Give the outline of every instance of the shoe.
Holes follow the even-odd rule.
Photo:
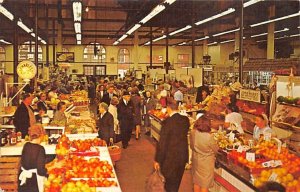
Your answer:
[[[145,135],[150,136],[150,131],[147,131],[145,134]]]
[[[123,145],[123,149],[126,149],[128,147],[128,143],[127,145]]]

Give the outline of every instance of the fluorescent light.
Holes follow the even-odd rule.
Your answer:
[[[140,23],[144,24],[159,13],[165,9],[165,6],[163,5],[157,5],[147,16],[140,21]]]
[[[199,41],[204,40],[209,38],[209,36],[205,36],[205,37],[194,40],[195,41]]]
[[[120,44],[118,43],[120,42],[116,41],[112,44],[115,45]]]
[[[81,33],[81,23],[77,22],[74,23],[75,33]]]
[[[150,43],[150,41],[149,41],[144,44],[145,45],[149,45]]]
[[[1,5],[0,6],[0,13],[1,13],[5,16],[12,21],[13,19],[14,21],[14,15],[10,12],[4,7]]]
[[[82,34],[76,34],[76,37],[77,41],[81,41],[82,36],[80,35]]]
[[[274,31],[274,35],[276,33],[284,32],[285,31],[289,31],[289,28],[284,28],[284,29],[276,31]],[[267,35],[269,33],[260,33],[262,34],[252,35],[251,38],[253,38],[255,37]]]
[[[164,35],[162,36],[157,38],[152,41],[155,42],[160,40],[166,38],[166,35]]]
[[[221,13],[210,17],[200,21],[199,21],[194,24],[199,25],[207,22],[221,17],[229,14],[235,11],[235,9],[233,8],[229,8],[229,9]]]
[[[238,28],[236,29],[231,30],[218,33],[213,35],[213,37],[219,36],[230,33],[235,32],[241,30]]]
[[[0,3],[3,3],[4,0],[0,0]]]
[[[141,24],[136,24],[125,34],[130,35],[131,34],[139,28],[141,27]]]
[[[290,37],[293,37],[300,36],[300,34],[293,34],[295,35],[290,35]]]
[[[252,5],[261,1],[265,1],[263,0],[249,0],[249,1],[244,3],[243,6],[244,8]]]
[[[23,22],[19,20],[17,23],[18,26],[22,28],[22,29],[28,33],[31,33],[33,31],[27,27]]]
[[[164,3],[168,3],[169,5],[173,4],[176,0],[165,0]]]
[[[81,44],[81,40],[77,40],[77,45],[80,45]]]
[[[185,45],[187,43],[185,42],[181,42],[183,43],[179,43],[178,45]]]
[[[274,38],[277,39],[281,39],[289,37],[290,36],[285,35],[280,37]]]
[[[129,35],[125,34],[123,35],[122,36],[122,37],[118,39],[118,42],[120,42],[125,39],[125,38]]]
[[[208,44],[207,45],[207,46],[214,45],[218,43],[216,41]]]
[[[0,42],[7,44],[11,44],[11,43],[4,40],[5,39],[0,39]]]
[[[277,21],[278,21],[294,17],[299,16],[300,16],[300,10],[299,12],[289,15],[281,17],[274,19],[273,19],[266,21],[250,25],[250,27],[254,27],[270,23]]]
[[[228,40],[220,42],[222,44],[229,43],[230,42],[234,42],[236,40],[232,39],[230,40]]]
[[[41,40],[41,43],[46,44],[46,41],[45,40]]]
[[[74,22],[77,21],[81,22],[79,21],[81,21],[82,9],[82,3],[77,1],[78,2],[73,2],[73,10]]]
[[[296,27],[300,29],[300,26]]]
[[[268,40],[257,40],[259,41],[255,41],[259,43],[260,42],[266,42]]]
[[[178,30],[174,31],[169,34],[171,36],[181,32],[189,29],[193,27],[191,25],[187,25],[187,26]]]

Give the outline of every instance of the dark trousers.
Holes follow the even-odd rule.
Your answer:
[[[127,126],[123,125],[122,127],[122,122],[120,127],[121,129],[122,145],[124,146],[128,146],[128,143],[130,140],[133,127],[129,125],[125,125]]]
[[[165,188],[166,192],[178,192],[180,185],[184,172],[185,168],[185,164],[181,164],[183,165],[178,165],[178,167],[176,169],[176,174],[168,175],[170,174],[165,173],[165,176],[164,173],[165,172],[167,172],[167,170],[164,170],[162,167],[162,174],[164,175],[166,180],[165,184]]]

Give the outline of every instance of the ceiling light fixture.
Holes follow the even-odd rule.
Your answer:
[[[269,20],[254,24],[250,25],[250,27],[254,27],[270,23],[277,21],[278,21],[294,17],[299,16],[300,16],[300,10],[299,12],[289,15],[281,17],[274,19]]]
[[[85,10],[85,12],[89,12],[89,7],[87,6]]]
[[[226,34],[238,31],[241,29],[238,28],[236,29],[235,29],[227,31],[222,32],[212,35],[214,37],[220,36]]]
[[[4,40],[5,39],[0,39],[0,43],[1,42],[5,44],[11,44],[11,43]]]
[[[136,24],[125,34],[130,35],[139,28],[141,27],[141,24]]]
[[[234,42],[236,40],[232,39],[230,40],[228,40],[220,42],[220,44],[226,44],[224,43]]]
[[[77,45],[81,45],[81,40],[77,40]]]
[[[283,36],[275,38],[276,40],[286,38],[290,37],[286,35]]]
[[[168,36],[164,35],[162,36],[157,38],[152,41],[154,42],[158,41],[167,37]]]
[[[82,3],[77,1],[78,2],[73,2],[73,12],[74,22],[76,21],[81,22],[82,8]]]
[[[207,45],[207,46],[214,45],[218,43],[216,41],[208,44]]]
[[[14,15],[10,12],[4,7],[1,5],[0,6],[0,13],[1,13],[5,16],[12,21],[14,20]]]
[[[205,36],[205,37],[194,40],[194,41],[198,42],[196,41],[201,41],[209,38],[209,36]]]
[[[300,36],[300,34],[293,34],[295,35],[290,35],[290,37],[293,37]]]
[[[21,18],[17,23],[18,26],[22,28],[22,29],[28,33],[32,33],[32,29],[28,29],[30,28],[26,26],[21,20]]]
[[[41,43],[46,44],[46,41],[45,40],[41,40]]]
[[[288,31],[289,31],[289,28],[285,28],[281,30],[279,30],[274,32],[274,34],[277,33]],[[269,33],[260,33],[262,34],[252,35],[251,38],[267,35]]]
[[[266,42],[268,40],[260,40],[256,41],[257,43],[262,42]]]
[[[81,23],[77,22],[74,23],[75,33],[81,33]]]
[[[171,36],[181,32],[189,29],[193,27],[190,25],[188,25],[186,26],[185,27],[172,32],[169,34]]]
[[[164,3],[166,3],[170,5],[172,4],[177,0],[165,0]]]
[[[149,41],[144,44],[145,45],[149,45],[150,43],[150,41]]]
[[[205,19],[197,22],[194,24],[199,25],[210,21],[221,17],[229,14],[235,11],[235,9],[233,8],[229,8],[229,9],[223,12],[218,14]]]
[[[185,45],[186,43],[187,42],[183,42],[178,44],[179,45],[182,46],[180,45]]]
[[[145,24],[147,22],[159,13],[165,9],[165,6],[163,5],[157,5],[147,16],[140,21],[140,23]]]
[[[252,5],[259,2],[264,1],[265,0],[249,0],[249,1],[244,3],[243,6],[244,8]]]
[[[76,37],[77,41],[81,41],[82,37],[82,35],[80,34],[76,34]]]

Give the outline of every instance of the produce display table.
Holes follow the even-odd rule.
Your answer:
[[[21,156],[23,147],[25,143],[25,140],[24,142],[16,144],[17,145],[5,145],[7,146],[0,147],[0,156]],[[47,144],[42,144],[45,149],[46,154],[49,155],[54,155],[55,153],[55,149],[56,145],[54,144],[49,145]]]

